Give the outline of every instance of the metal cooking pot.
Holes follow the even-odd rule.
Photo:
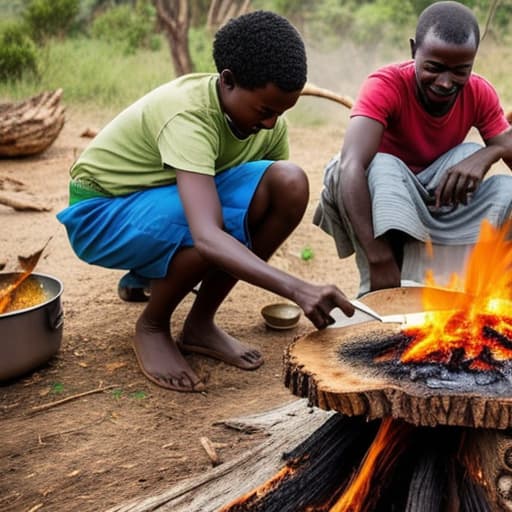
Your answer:
[[[58,279],[46,275],[33,273],[28,279],[34,279],[38,281],[49,298],[43,302],[32,307],[0,314],[0,381],[8,380],[22,375],[44,364],[59,350],[62,338],[63,324],[63,312],[60,299],[63,289],[63,285]],[[1,273],[0,278],[0,289],[7,284],[15,280],[19,273]]]

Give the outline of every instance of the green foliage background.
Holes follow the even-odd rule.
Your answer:
[[[65,104],[80,107],[96,106],[115,112],[156,86],[173,78],[173,68],[167,41],[157,28],[155,12],[151,0],[0,0],[0,35],[6,22],[15,23],[27,37],[14,50],[25,56],[27,64],[23,72],[13,67],[13,74],[0,74],[0,100],[12,101],[46,90],[63,87]],[[290,18],[307,41],[310,81],[345,95],[354,96],[361,81],[375,66],[409,57],[408,38],[413,35],[417,16],[431,1],[423,0],[253,0],[252,7],[272,10]],[[495,85],[506,106],[512,107],[511,69],[512,57],[508,48],[511,42],[512,0],[502,0],[498,6],[476,62],[475,70],[487,76]],[[210,0],[190,0],[192,17],[188,40],[196,71],[212,71],[211,45],[212,35],[205,26]],[[464,0],[465,4],[472,8],[478,17],[483,31],[491,2],[486,0]],[[303,121],[320,122],[326,116],[316,105],[308,112],[306,107],[296,116]],[[12,48],[6,48],[0,36],[0,63],[3,53],[12,56]],[[35,17],[26,14],[35,12],[46,13]],[[54,20],[51,15],[59,10],[61,14]],[[38,42],[27,43],[29,35]]]

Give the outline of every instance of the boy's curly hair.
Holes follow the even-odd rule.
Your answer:
[[[296,91],[302,89],[306,81],[307,73],[307,63],[305,47],[301,36],[288,20],[279,15],[272,12],[259,10],[232,19],[216,32],[213,47],[213,56],[218,73],[227,68],[233,72],[237,85],[247,89],[263,87],[268,83],[272,83],[282,90],[287,92]]]
[[[464,44],[468,41],[471,36],[474,36],[475,46],[479,46],[480,33],[477,20],[470,8],[458,2],[452,1],[440,1],[432,4],[428,7],[420,14],[416,30],[415,41],[417,46],[421,46],[426,35],[432,29],[435,35],[445,42],[459,45]]]

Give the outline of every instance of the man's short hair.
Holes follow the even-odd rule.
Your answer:
[[[269,83],[273,83],[280,89],[287,92],[296,91],[302,89],[306,81],[307,75],[307,61],[305,47],[301,36],[289,21],[279,15],[272,12],[260,10],[245,14],[231,20],[216,33],[213,45],[213,56],[218,73],[227,68],[233,72],[237,85],[244,88],[251,89],[263,87]]]
[[[473,12],[466,6],[460,3],[453,1],[441,1],[433,4],[428,7],[420,14],[416,30],[415,41],[417,47],[421,46],[428,32],[432,29],[434,34],[442,40],[446,42],[460,45],[466,43],[473,34],[475,46],[478,47],[480,39],[480,33],[477,20]]]

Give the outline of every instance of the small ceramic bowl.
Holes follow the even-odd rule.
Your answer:
[[[301,314],[301,310],[297,305],[288,303],[274,303],[266,306],[262,308],[261,313],[267,326],[273,329],[281,330],[290,329],[298,325]]]

